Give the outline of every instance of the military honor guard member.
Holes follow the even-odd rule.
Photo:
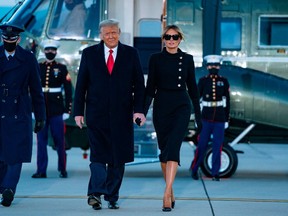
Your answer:
[[[45,113],[45,104],[40,79],[40,71],[38,63],[33,53],[24,49],[19,45],[20,39],[20,33],[24,31],[22,27],[12,25],[7,23],[0,26],[1,31],[1,38],[3,43],[0,47],[0,96],[1,98],[0,107],[0,192],[2,195],[1,204],[6,207],[9,207],[14,199],[14,195],[21,175],[22,163],[31,162],[33,133],[32,135],[32,119],[31,114],[33,109],[36,121],[35,120],[34,132],[37,133],[43,128],[46,116]]]
[[[212,180],[219,181],[219,172],[221,161],[221,154],[222,146],[224,139],[224,130],[228,127],[230,107],[229,83],[226,78],[218,74],[222,57],[218,55],[209,55],[204,58],[206,63],[209,74],[201,78],[198,83],[198,87],[201,100],[202,113],[202,130],[200,134],[199,140],[193,162],[191,167],[192,173],[192,179],[199,180],[198,169],[203,160],[207,148],[208,142],[212,139],[212,154],[213,152],[212,161],[212,168],[211,172],[212,176]]]
[[[44,93],[46,108],[47,119],[43,130],[37,134],[37,171],[32,176],[32,178],[47,178],[48,155],[47,151],[48,139],[48,132],[49,128],[53,139],[58,156],[58,171],[60,172],[59,177],[63,178],[67,178],[66,163],[65,137],[64,130],[64,120],[68,118],[71,112],[72,102],[72,88],[71,79],[66,66],[56,61],[55,58],[57,54],[57,50],[60,45],[58,41],[47,40],[40,43],[43,49],[46,57],[46,60],[40,64],[42,89]],[[64,98],[63,91],[65,94],[65,101]]]

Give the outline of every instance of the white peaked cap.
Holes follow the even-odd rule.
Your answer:
[[[59,46],[60,48],[60,43],[59,41],[51,40],[45,40],[39,45],[42,45],[40,46],[44,48],[43,49],[50,47],[58,49]]]
[[[206,62],[206,64],[211,64],[215,63],[215,64],[219,63],[219,65],[222,59],[222,56],[218,55],[208,55],[204,57],[204,59]]]

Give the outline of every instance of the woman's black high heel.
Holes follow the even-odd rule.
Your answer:
[[[171,195],[167,197],[167,195],[164,195],[163,201],[163,205],[162,210],[164,212],[169,212],[172,210],[171,206],[172,208]]]
[[[171,205],[172,209],[174,209],[176,200],[175,199],[173,192],[173,191],[172,189],[171,201]]]

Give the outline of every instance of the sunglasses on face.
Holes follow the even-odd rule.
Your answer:
[[[174,35],[165,34],[163,37],[165,40],[170,40],[172,38],[174,40],[178,40],[180,37],[178,34]]]

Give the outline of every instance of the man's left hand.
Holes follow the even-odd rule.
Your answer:
[[[227,122],[225,122],[224,128],[227,129],[229,127],[229,123]]]
[[[63,113],[62,118],[64,119],[62,120],[67,120],[70,116],[70,114],[68,113]]]

